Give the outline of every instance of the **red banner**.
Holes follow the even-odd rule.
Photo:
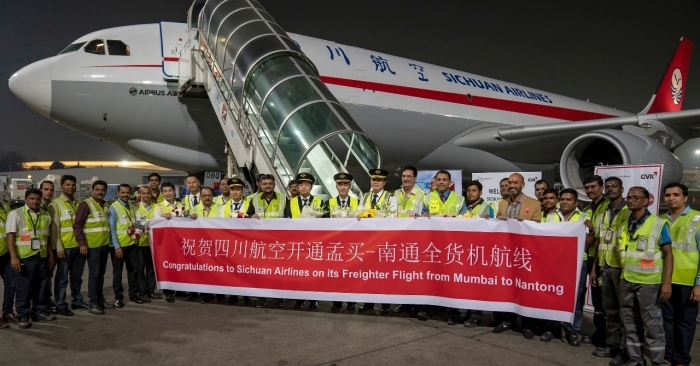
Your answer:
[[[513,312],[532,317],[564,321],[572,320],[585,235],[582,223],[556,223],[540,224],[528,222],[451,218],[385,219],[366,219],[359,222],[354,219],[198,219],[175,218],[171,220],[157,219],[151,221],[151,242],[157,278],[160,288],[172,290],[278,298],[406,304],[432,304],[464,309]]]

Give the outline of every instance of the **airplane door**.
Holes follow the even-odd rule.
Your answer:
[[[179,77],[179,69],[180,53],[184,47],[188,37],[185,26],[180,23],[160,22],[161,52],[162,71],[164,80],[169,81],[178,81]]]

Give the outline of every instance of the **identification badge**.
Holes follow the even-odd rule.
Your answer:
[[[613,231],[611,230],[606,230],[604,234],[604,241],[607,243],[611,243],[613,235]]]
[[[638,238],[637,243],[636,250],[638,251],[642,251],[642,252],[647,250],[648,242],[648,238]]]
[[[439,209],[439,205],[435,203],[430,203],[429,207],[429,211],[432,212],[437,212]]]
[[[32,238],[31,241],[31,249],[34,250],[40,250],[41,248],[41,240],[38,238]]]

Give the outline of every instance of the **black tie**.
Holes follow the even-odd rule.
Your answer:
[[[308,199],[302,199],[302,208],[306,206],[308,201]]]
[[[196,195],[194,196],[193,197],[193,206],[197,206],[198,204],[198,199]]]
[[[371,207],[374,208],[375,208],[376,205],[378,200],[378,194],[374,194],[373,197],[372,201],[371,202]]]
[[[341,207],[346,207],[346,202],[347,201],[343,200],[341,202]]]
[[[234,211],[238,211],[240,208],[240,203],[234,203],[235,207],[234,205]]]

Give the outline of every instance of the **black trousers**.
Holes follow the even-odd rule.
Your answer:
[[[17,312],[17,318],[27,318],[31,316],[46,311],[45,293],[47,282],[48,260],[37,255],[20,260],[22,265],[19,272],[15,272],[16,292],[16,299],[15,304]]]
[[[104,300],[104,276],[106,269],[107,260],[109,255],[109,250],[107,245],[96,248],[89,248],[87,260],[88,268],[88,292],[89,304],[95,306],[101,304]]]
[[[663,325],[666,342],[664,359],[670,361],[674,364],[685,365],[689,365],[691,362],[690,352],[696,327],[696,318],[698,314],[698,303],[690,300],[690,296],[692,293],[693,286],[686,286],[673,284],[671,298],[666,302],[661,304],[661,308],[663,316]]]
[[[54,273],[55,266],[52,268],[47,266],[47,281],[45,289],[45,303],[47,307],[55,304],[53,297],[52,291],[53,287],[52,284],[54,277],[55,271]],[[53,251],[54,258],[57,258],[57,253],[56,249],[48,248],[47,249]]]
[[[80,304],[84,302],[81,292],[82,278],[86,261],[86,257],[80,254],[79,247],[65,249],[65,259],[57,259],[54,292],[57,309],[67,309],[68,307],[66,300],[67,296],[67,288],[70,287],[72,300],[71,304]]]
[[[139,251],[137,245],[129,245],[121,248],[122,252],[122,258],[120,259],[113,255],[113,289],[115,297],[115,300],[124,300],[124,290],[122,282],[122,276],[124,265],[126,265],[129,299],[135,299],[139,293],[139,287],[137,277],[137,272],[139,261]],[[115,250],[112,246],[111,251]]]
[[[599,346],[605,346],[606,342],[606,317],[603,305],[603,298],[601,286],[591,286],[591,299],[594,309],[594,313],[593,322],[596,330],[593,336],[594,345]],[[587,264],[588,273],[590,274],[596,257],[588,259]],[[597,278],[601,278],[600,267],[598,267]]]
[[[156,290],[156,280],[151,250],[150,246],[138,246],[138,252],[139,256],[137,272],[137,278],[139,291],[139,295],[145,296],[146,295],[153,294]]]

